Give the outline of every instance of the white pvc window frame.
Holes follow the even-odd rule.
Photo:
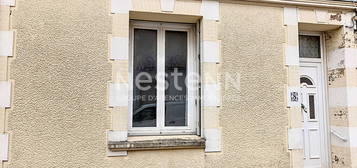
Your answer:
[[[165,31],[180,31],[187,32],[187,50],[188,48],[187,57],[187,76],[191,74],[199,74],[199,62],[197,49],[195,28],[197,28],[195,24],[172,23],[160,22],[138,21],[130,21],[130,34],[129,38],[130,43],[129,70],[129,98],[128,133],[129,135],[170,135],[193,134],[198,134],[199,105],[198,101],[199,89],[199,83],[200,79],[195,80],[187,78],[187,126],[165,126],[165,78],[162,74],[157,77],[157,100],[156,123],[156,127],[133,127],[132,123],[133,121],[133,83],[134,79],[133,72],[134,29],[140,29],[157,30],[157,74],[165,73]]]

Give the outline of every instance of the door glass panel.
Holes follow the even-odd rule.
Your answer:
[[[313,36],[299,35],[299,50],[300,58],[321,58],[320,41],[320,36]]]
[[[313,84],[311,80],[305,77],[301,77],[300,80],[300,84],[306,83],[308,85],[313,85]]]
[[[156,90],[157,56],[157,30],[134,29],[134,38],[133,75],[133,127],[156,127],[156,110],[157,106],[156,99]]]
[[[313,95],[309,95],[309,107],[310,119],[316,119],[315,112],[315,96]]]
[[[185,82],[187,71],[187,36],[187,32],[173,31],[165,31],[165,71],[166,75],[165,104],[165,126],[187,126],[187,101],[187,88]]]

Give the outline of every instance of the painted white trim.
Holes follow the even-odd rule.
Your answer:
[[[329,18],[328,17],[328,10],[326,10],[316,9],[315,12],[317,20],[317,22],[324,23],[325,23],[327,22]]]
[[[218,41],[203,41],[203,62],[213,62],[218,63],[219,61],[220,49],[220,45]]]
[[[299,64],[299,47],[295,45],[291,45],[285,44],[285,51],[286,65],[293,66],[298,66]]]
[[[346,69],[347,68],[357,68],[357,48],[347,48],[343,49],[345,50],[345,61],[344,61]]]
[[[333,130],[341,136],[347,139],[347,141],[345,141],[340,138],[336,136],[331,136],[331,141],[332,145],[341,147],[345,147],[349,148],[353,147],[357,147],[357,127],[345,127],[335,126],[331,126],[331,130]]]
[[[126,131],[116,131],[110,130],[108,131],[107,132],[107,139],[108,143],[110,141],[127,141],[128,132]],[[107,156],[109,157],[122,156],[127,156],[127,151],[118,151],[116,152],[110,151],[108,148],[107,152]]]
[[[107,132],[108,140],[109,141],[126,141],[128,136],[128,132],[126,131],[116,131],[110,130]]]
[[[126,83],[110,83],[109,86],[109,106],[112,107],[124,107],[128,106],[128,92],[129,92],[128,88],[128,84]]]
[[[13,54],[14,37],[14,31],[0,31],[0,56],[12,56]]]
[[[264,3],[282,4],[287,5],[294,5],[316,7],[324,7],[335,8],[350,9],[354,9],[357,7],[353,6],[353,3],[343,4],[341,2],[340,6],[339,4],[332,4],[336,2],[330,1],[312,1],[310,0],[310,2],[306,1],[294,0],[247,0],[245,1]]]
[[[202,0],[201,8],[200,12],[203,17],[203,19],[215,20],[219,20],[220,15],[219,14],[219,1],[217,0]]]
[[[288,131],[288,149],[292,150],[295,149],[303,149],[303,129],[301,128],[289,128]]]
[[[344,26],[356,28],[357,25],[354,25],[354,24],[351,18],[355,16],[355,13],[351,11],[351,12],[346,13],[342,15],[342,19],[344,23]]]
[[[347,101],[347,92],[346,88],[329,88],[328,90],[329,98],[330,96],[329,103],[329,107],[347,107],[348,102]]]
[[[113,152],[109,150],[107,152],[107,156],[110,157],[125,156],[129,155],[128,154],[127,151],[123,151]]]
[[[175,1],[176,0],[160,0],[161,4],[161,10],[164,12],[172,12],[174,11]]]
[[[328,69],[345,68],[345,49],[337,49],[332,51],[331,51],[327,53],[328,57],[327,58],[327,65]]]
[[[129,50],[129,39],[126,37],[112,37],[111,40],[110,57],[110,59],[117,60],[128,60]]]
[[[221,150],[221,130],[218,128],[214,129],[204,129],[204,136],[206,140],[206,144],[205,152],[220,152]]]
[[[8,159],[8,148],[9,138],[8,134],[0,134],[0,160],[3,161],[7,161]]]
[[[348,128],[349,132],[349,135],[350,147],[357,147],[357,127],[350,127]],[[336,128],[335,126],[334,128]]]
[[[0,0],[0,5],[9,6],[15,6],[15,0]]]
[[[300,93],[300,87],[287,87],[287,102],[288,100],[287,105],[289,107],[297,107],[301,106]],[[292,100],[295,98],[297,98],[297,101]],[[297,96],[298,97],[293,97],[293,96]]]
[[[331,133],[345,142],[349,141],[348,140],[348,139],[335,130],[333,129],[331,129]]]
[[[219,89],[220,89],[218,85],[216,84],[203,84],[203,96],[202,98],[203,106],[208,107],[210,107],[219,106],[220,102],[220,93]]]
[[[328,109],[329,103],[328,105],[329,99],[328,95],[327,78],[327,71],[328,73],[327,66],[327,62],[326,45],[325,40],[326,42],[325,36],[326,38],[325,33],[317,32],[321,35],[320,37],[321,45],[322,71],[322,87],[321,89],[323,94],[322,96],[324,114],[320,116],[320,122],[322,122],[324,127],[324,128],[320,130],[323,131],[324,145],[326,147],[324,151],[325,154],[323,158],[322,158],[324,163],[326,163],[326,167],[331,167],[332,160],[331,157],[331,140],[329,132],[330,132],[330,122],[329,118],[330,114]]]
[[[357,87],[347,87],[346,92],[347,90],[347,106],[350,107],[356,107],[357,105]]]
[[[111,0],[111,12],[115,14],[116,13],[129,13],[130,10],[132,10],[132,4],[131,0]]]
[[[356,58],[357,53],[357,49],[355,48],[340,48],[342,49],[337,49],[328,53],[328,55],[331,55],[328,58],[328,67],[329,69],[344,68],[356,68],[357,66],[357,56]]]
[[[340,87],[336,88],[330,88],[328,89],[330,100],[329,98],[329,103],[330,107],[356,107],[357,105],[357,87]]]
[[[285,7],[284,8],[284,25],[292,25],[297,26],[298,24],[298,10],[297,8]]]
[[[10,107],[11,105],[11,82],[5,81],[0,81],[0,107]]]

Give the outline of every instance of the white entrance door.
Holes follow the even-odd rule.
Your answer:
[[[300,70],[301,102],[301,110],[303,126],[304,158],[304,168],[325,168],[327,164],[324,163],[324,156],[326,148],[324,144],[324,128],[323,115],[324,111],[323,102],[324,100],[323,95],[322,78],[322,74],[321,63],[300,63]]]

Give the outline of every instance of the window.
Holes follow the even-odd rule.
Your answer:
[[[321,53],[320,40],[320,36],[315,36],[299,35],[299,48],[300,58],[321,58]]]
[[[309,95],[309,115],[310,119],[316,119],[315,114],[315,96],[316,95],[313,94]]]
[[[131,57],[130,59],[132,91],[131,96],[132,100],[129,106],[130,113],[129,120],[129,134],[134,135],[149,135],[172,134],[195,134],[198,122],[198,99],[198,83],[199,79],[198,70],[198,59],[195,42],[195,25],[191,24],[179,24],[156,22],[131,21]]]

